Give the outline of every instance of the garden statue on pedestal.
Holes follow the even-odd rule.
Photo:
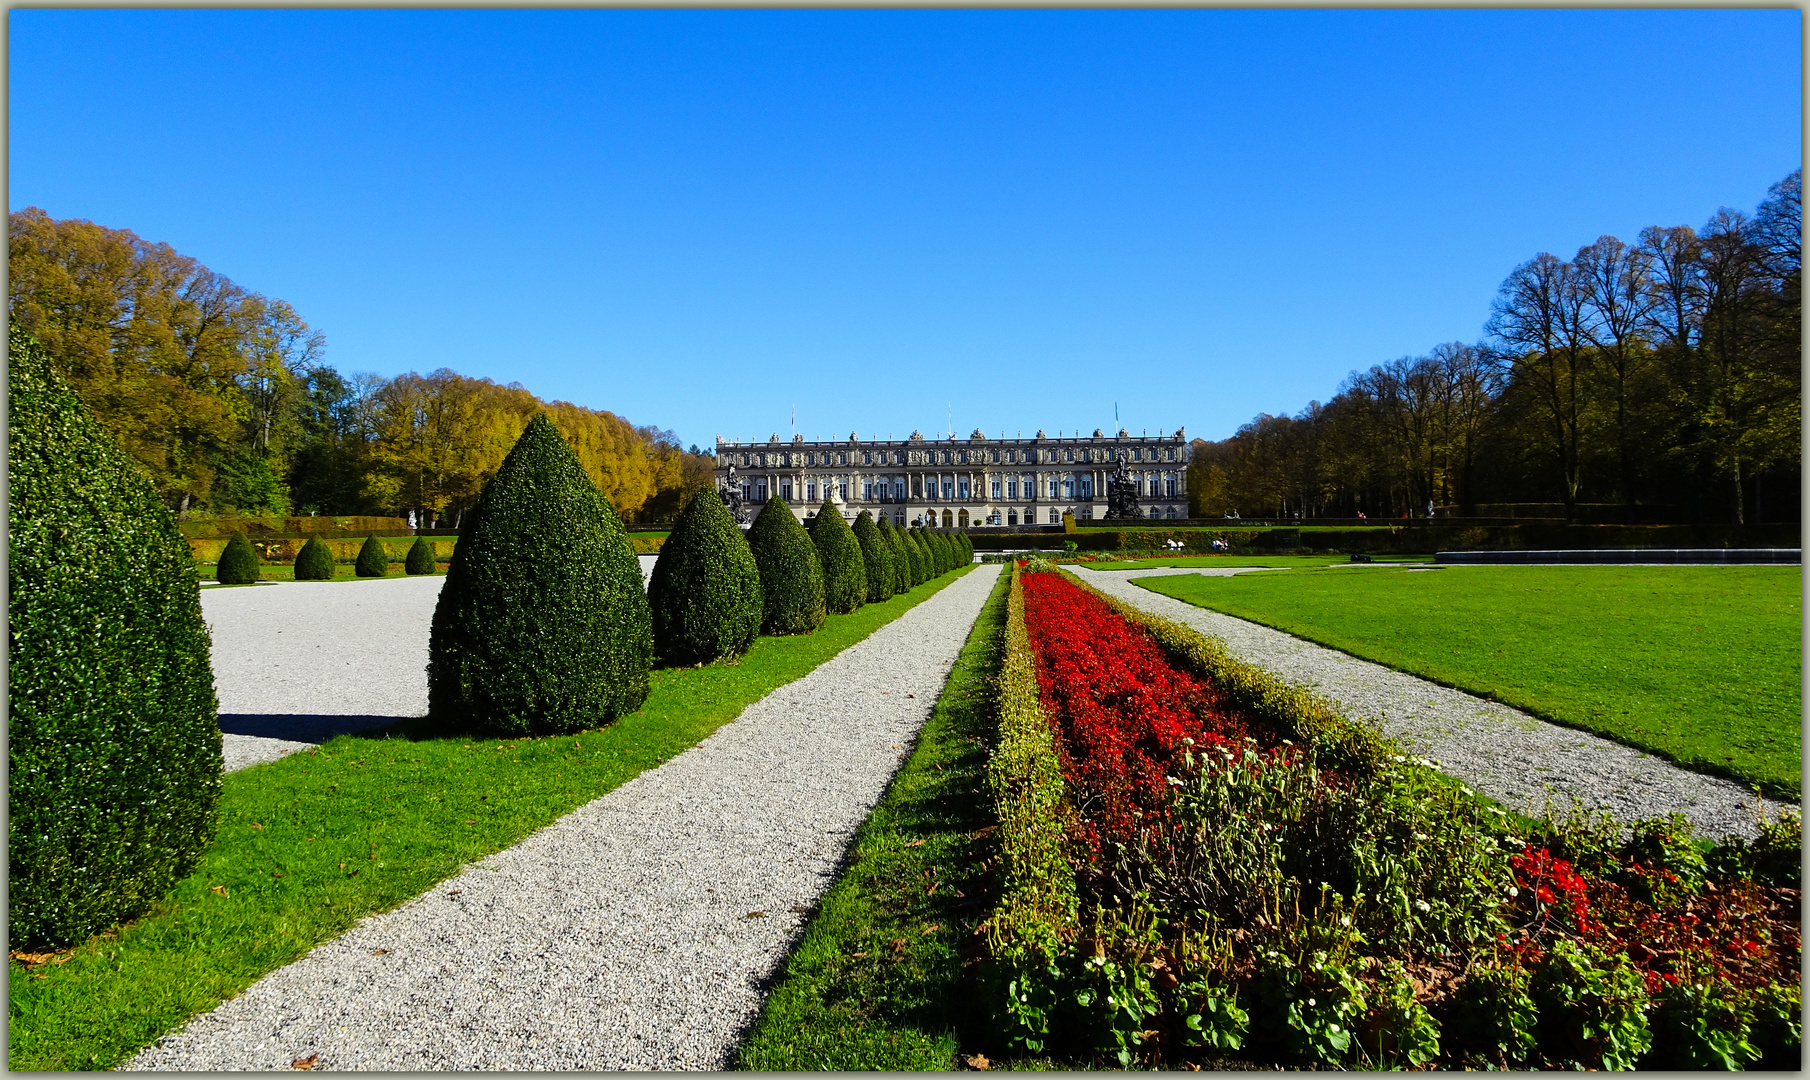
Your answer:
[[[730,464],[727,469],[727,475],[720,493],[724,504],[734,521],[739,525],[744,526],[748,525],[748,512],[743,503],[735,466]]]
[[[1130,473],[1128,460],[1120,454],[1116,469],[1108,480],[1107,489],[1108,508],[1105,515],[1105,519],[1142,518],[1143,514],[1137,501],[1136,484]]]

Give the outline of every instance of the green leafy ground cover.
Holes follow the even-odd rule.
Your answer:
[[[395,907],[475,860],[506,847],[702,740],[752,702],[803,675],[957,579],[953,574],[848,615],[832,616],[815,635],[760,639],[737,663],[654,671],[651,695],[641,710],[602,730],[538,739],[411,738],[427,726],[406,724],[383,734],[339,737],[314,750],[224,776],[218,837],[197,868],[150,914],[40,964],[10,963],[9,1066],[15,1070],[105,1069],[115,1065],[143,1046],[372,913]]]
[[[1543,717],[1664,756],[1684,767],[1729,776],[1794,801],[1801,793],[1801,574],[1797,567],[1454,566],[1421,572],[1387,568],[1315,569],[1231,577],[1179,576],[1136,580],[1141,587],[1210,609],[1250,620],[1410,673],[1501,701]]]
[[[852,843],[847,870],[829,890],[736,1057],[738,1068],[781,1071],[944,1070],[955,1068],[961,1032],[973,1022],[963,984],[964,963],[975,951],[974,928],[988,911],[985,829],[994,823],[984,784],[991,730],[990,680],[996,670],[1009,576],[1001,574],[910,757]]]

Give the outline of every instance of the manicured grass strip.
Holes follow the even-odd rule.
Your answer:
[[[1351,563],[1349,556],[1336,555],[1318,556],[1278,556],[1189,555],[1125,558],[1117,561],[1085,563],[1086,569],[1111,571],[1168,567],[1199,568],[1243,568],[1247,567],[1278,568],[1316,567]],[[1377,555],[1372,558],[1377,562],[1420,562],[1429,560],[1421,556],[1401,555]]]
[[[990,735],[990,678],[996,669],[1007,576],[1002,574],[907,762],[853,840],[848,871],[830,888],[737,1056],[738,1068],[768,1070],[948,1070],[954,1068],[962,1033],[972,1020],[963,983],[964,960],[978,947],[974,929],[987,913],[985,855],[989,843],[977,834],[993,823],[985,791],[986,744]]]
[[[1801,791],[1801,571],[1795,567],[1456,566],[1423,572],[1383,569],[1316,570],[1219,578],[1180,576],[1134,580],[1146,589],[1256,622],[1654,753],[1688,768],[1735,778],[1781,798],[1798,799]]]
[[[28,969],[11,960],[9,1066],[16,1070],[105,1069],[370,914],[395,907],[481,857],[501,849],[693,745],[773,690],[805,674],[956,580],[952,573],[885,602],[832,618],[811,637],[761,638],[738,663],[654,671],[652,693],[642,710],[605,729],[567,737],[499,741],[435,737],[418,721],[382,735],[342,736],[317,749],[224,776],[218,836],[199,869],[148,916],[76,947],[65,961]]]

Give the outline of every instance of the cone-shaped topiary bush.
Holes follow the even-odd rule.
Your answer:
[[[437,569],[437,561],[433,545],[424,537],[418,537],[407,553],[405,564],[406,573],[413,575],[430,574]]]
[[[9,334],[9,932],[12,949],[71,943],[145,911],[194,867],[213,834],[222,760],[207,629],[203,622],[191,552],[149,478],[81,404],[31,336],[14,327]]]
[[[858,540],[832,501],[826,500],[811,524],[809,531],[818,555],[824,578],[826,609],[831,613],[850,613],[865,603],[867,590],[865,565]]]
[[[866,573],[867,589],[866,601],[870,603],[886,600],[892,595],[894,578],[890,550],[881,538],[878,529],[870,512],[863,509],[857,516],[852,530],[859,543]]]
[[[956,564],[956,557],[954,543],[949,532],[945,531],[938,531],[934,536],[939,549],[939,560],[941,568],[941,573],[946,574],[953,570]]]
[[[746,538],[714,488],[703,488],[691,498],[662,546],[647,590],[652,609],[656,653],[672,666],[705,663],[741,654],[752,644],[761,626],[764,604],[759,572]]]
[[[966,532],[957,532],[960,546],[958,565],[968,565],[973,561],[974,551],[971,539]]]
[[[248,584],[260,581],[261,558],[243,532],[235,532],[222,551],[216,566],[216,579],[222,584]]]
[[[911,583],[914,587],[927,580],[927,571],[924,554],[917,541],[915,529],[906,528],[899,530],[899,535],[906,557]]]
[[[775,636],[813,633],[823,623],[826,616],[822,570],[812,540],[785,502],[775,495],[767,502],[748,531],[747,538],[758,569],[763,601],[762,633]]]
[[[920,553],[924,578],[927,581],[936,577],[934,555],[929,543],[927,530],[920,528],[912,530],[912,538]]]
[[[887,517],[883,516],[877,520],[877,528],[882,541],[886,545],[891,557],[891,563],[893,591],[895,595],[908,591],[912,586],[909,559],[904,549],[900,535]]]
[[[650,615],[638,563],[612,505],[599,491],[552,422],[540,413],[530,423],[479,497],[456,544],[433,618],[428,669],[429,714],[446,721],[508,736],[562,734],[599,726],[640,707],[648,692],[652,645]]]
[[[936,529],[926,529],[922,537],[930,556],[930,566],[933,577],[940,577],[947,569],[946,553]]]
[[[309,539],[298,554],[294,567],[294,576],[296,580],[331,580],[334,572],[334,557],[330,547],[317,537]]]
[[[384,545],[374,535],[369,537],[360,550],[355,563],[355,574],[360,577],[382,577],[388,574],[390,558]]]

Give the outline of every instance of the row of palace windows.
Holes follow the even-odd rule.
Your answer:
[[[1093,499],[1095,494],[1092,476],[1049,478],[1048,497],[1052,499]],[[879,500],[883,502],[904,501],[909,497],[907,481],[900,479],[862,480],[861,497],[866,501]],[[1134,478],[1134,492],[1139,498],[1177,498],[1179,485],[1177,476]],[[990,496],[994,500],[1019,499],[1021,489],[1025,498],[1036,498],[1036,483],[1027,475],[1023,480],[992,478]],[[973,496],[968,478],[943,478],[940,492],[942,501],[970,500]],[[764,503],[769,496],[768,482],[764,477],[742,483],[743,500]],[[803,484],[803,500],[814,503],[819,500],[819,482],[810,479]],[[794,483],[789,479],[780,479],[778,488],[780,497],[788,502],[793,500]],[[849,499],[847,482],[835,483],[837,497],[845,502]],[[939,497],[935,481],[928,486],[925,497],[931,500]],[[823,498],[829,497],[832,484],[827,481],[821,485]]]
[[[1090,448],[1043,451],[1040,459],[1036,450],[949,451],[927,451],[929,464],[962,464],[999,463],[1003,460],[1007,463],[1106,462],[1113,459],[1110,450]],[[745,452],[740,455],[740,466],[777,467],[848,465],[850,454],[846,450],[833,453],[827,452]],[[858,455],[862,465],[904,465],[908,461],[904,451],[861,451]],[[1131,461],[1158,461],[1159,448],[1135,447],[1130,452]],[[1176,461],[1176,447],[1161,448],[1161,460]]]

